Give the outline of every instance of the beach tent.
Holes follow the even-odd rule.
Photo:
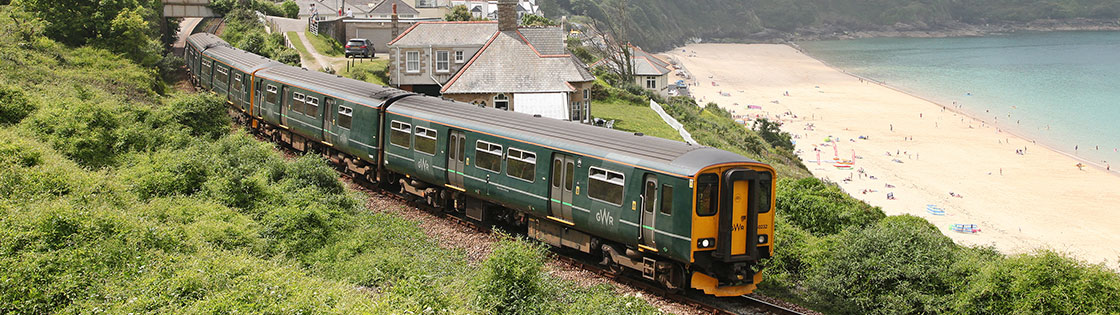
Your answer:
[[[927,209],[926,207],[927,212],[934,215],[943,216],[946,214],[944,210],[945,209],[943,209],[932,204],[927,204]]]
[[[949,227],[952,231],[960,233],[967,233],[972,234],[977,233],[981,231],[979,227],[975,224],[953,224]]]

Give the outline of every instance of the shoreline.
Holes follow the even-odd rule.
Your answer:
[[[850,76],[862,80],[875,83],[883,87],[893,90],[941,107],[944,109],[990,126],[995,126],[982,119],[975,117],[971,114],[956,109],[920,95],[918,93],[906,90],[900,87],[890,85],[882,81],[852,73],[831,64],[826,61],[807,53],[795,43],[784,43],[784,44],[836,71]],[[1021,139],[1030,141],[1034,144],[1076,160],[1089,166],[1104,172],[1120,177],[1120,169],[1113,171],[1098,162],[1091,161],[1085,158],[1077,156],[1069,152],[1055,148],[1046,144],[1039,144],[1033,139],[1014,132],[1000,128],[998,132],[1006,133]]]
[[[1120,176],[1097,165],[986,122],[966,113],[882,82],[848,73],[794,49],[794,45],[762,44],[693,44],[667,53],[692,73],[690,90],[697,99],[717,103],[737,117],[750,120],[762,117],[782,122],[782,130],[794,135],[796,153],[814,176],[833,182],[850,195],[882,210],[889,215],[910,214],[927,220],[955,242],[965,246],[991,246],[1008,255],[1048,249],[1091,263],[1103,263],[1112,269],[1119,269],[1120,248],[1102,247],[1098,244],[1120,243],[1120,228],[1107,223],[1119,221],[1120,195],[1108,188],[1120,185]],[[838,151],[851,152],[854,168],[836,168],[828,153],[841,157]],[[983,229],[977,233],[959,233],[952,230],[951,224],[976,224]],[[929,213],[930,205],[945,209],[944,214]],[[1080,163],[1091,166],[1080,170],[1072,165]]]
[[[710,43],[746,44],[759,43],[782,44],[801,41],[813,41],[876,38],[934,38],[957,37],[977,37],[1010,34],[1018,32],[1063,32],[1094,31],[1120,31],[1120,21],[1100,19],[1075,18],[1073,19],[1060,19],[1038,20],[1026,22],[1000,22],[980,24],[973,24],[956,21],[952,21],[937,25],[913,25],[901,24],[888,26],[872,25],[853,31],[852,27],[827,24],[800,28],[791,32],[768,29],[738,38],[714,38]]]

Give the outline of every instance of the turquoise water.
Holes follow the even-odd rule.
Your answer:
[[[956,102],[961,105],[960,110],[972,116],[1038,142],[1096,163],[1108,161],[1116,167],[1120,164],[1120,113],[1120,32],[1023,32],[996,36],[957,38],[881,38],[797,43],[810,55],[840,69],[879,81],[948,106]]]

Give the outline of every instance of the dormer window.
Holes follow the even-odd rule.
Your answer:
[[[494,97],[494,107],[500,109],[505,110],[509,110],[509,101],[508,97],[504,94],[499,94]]]

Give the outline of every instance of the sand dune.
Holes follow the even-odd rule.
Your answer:
[[[796,149],[815,176],[837,182],[851,195],[883,209],[888,215],[909,214],[924,217],[961,245],[992,245],[1009,255],[1046,247],[1094,263],[1103,263],[1120,270],[1120,192],[1120,175],[1094,167],[1078,168],[1076,159],[1046,148],[923,99],[845,74],[784,45],[696,44],[666,53],[682,62],[698,81],[690,87],[699,101],[714,102],[738,115],[781,117],[784,130],[798,136]],[[960,233],[950,230],[951,224],[977,224],[980,233]],[[833,157],[849,160],[857,156],[853,170],[841,170],[833,166]],[[934,215],[927,211],[927,204],[944,209],[945,216]],[[837,147],[823,145],[828,137],[836,139]],[[746,108],[748,104],[762,106],[762,110]],[[817,165],[817,148],[823,161]],[[886,194],[893,193],[895,200],[887,200]]]

